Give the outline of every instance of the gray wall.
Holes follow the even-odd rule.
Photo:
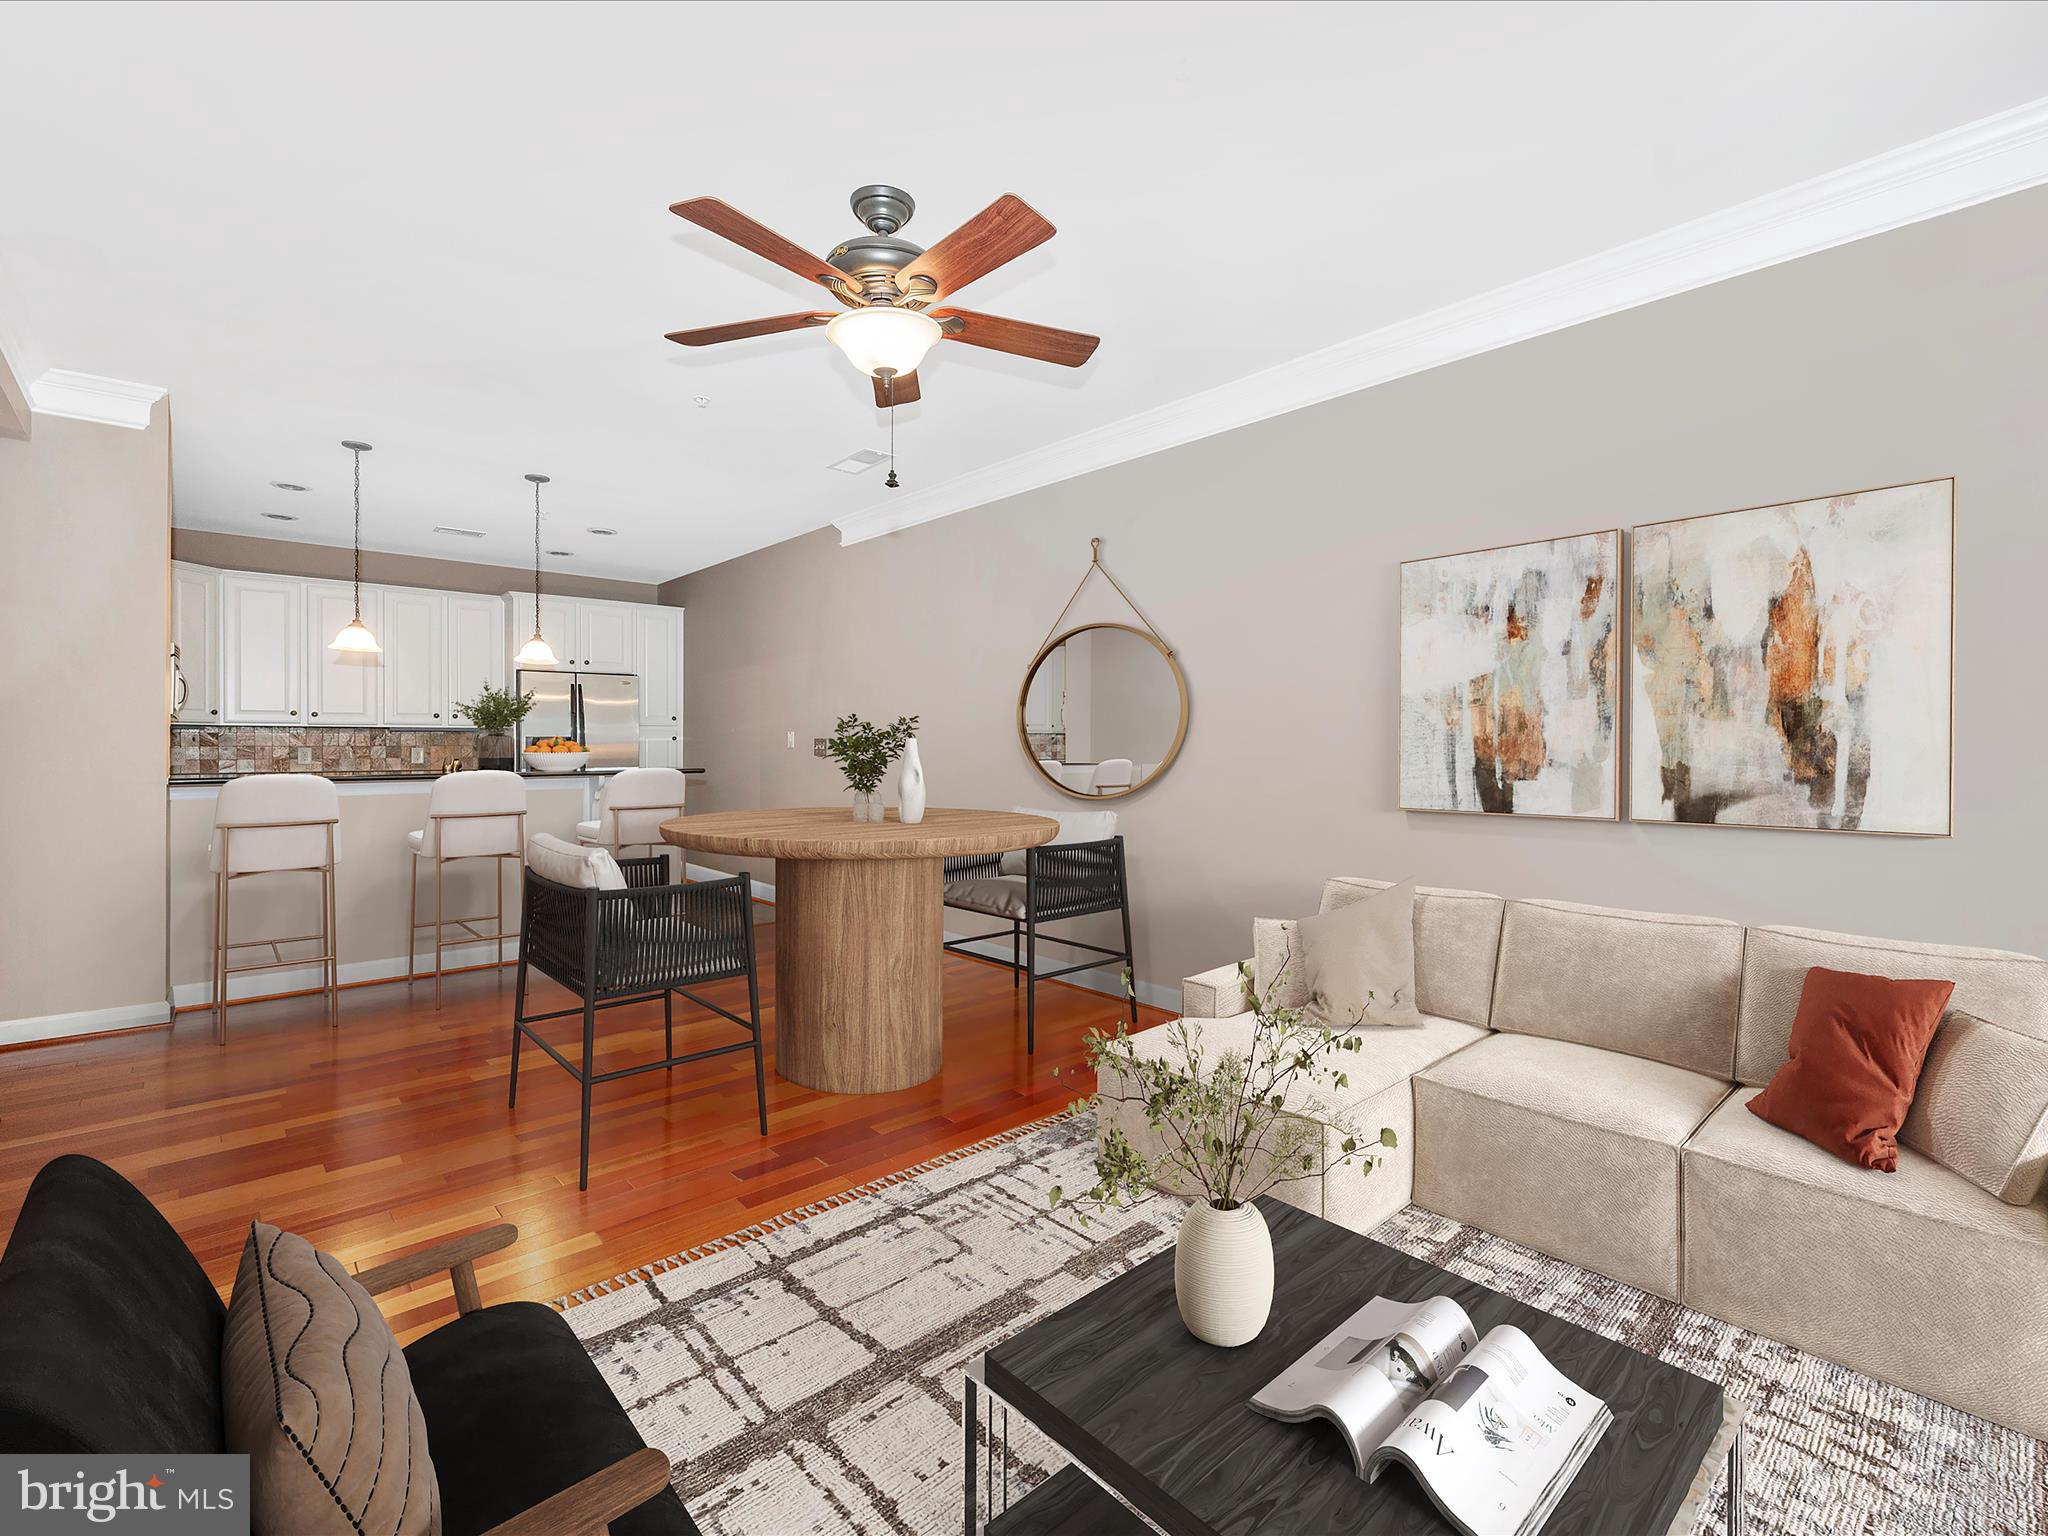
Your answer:
[[[0,441],[0,605],[9,641],[0,676],[0,716],[7,744],[0,752],[0,845],[6,848],[11,874],[0,882],[0,1043],[49,1031],[8,1023],[74,1013],[131,1010],[100,1028],[162,1020],[166,998],[166,893],[160,872],[166,840],[166,768],[169,708],[167,567],[170,503],[170,405],[160,402],[146,431],[37,416],[28,441]]]
[[[1246,954],[1252,917],[1311,911],[1325,875],[1352,873],[1619,905],[2048,952],[2040,861],[2048,843],[2048,732],[2040,633],[2048,542],[2048,190],[2018,195],[845,549],[828,529],[667,584],[690,609],[688,759],[711,770],[691,809],[836,802],[835,774],[807,749],[838,712],[919,713],[932,804],[1002,806],[1051,800],[1013,736],[1020,675],[1101,535],[1105,561],[1177,650],[1190,682],[1193,715],[1183,756],[1157,785],[1120,802],[1134,879],[1140,977],[1160,983]],[[1958,479],[1956,836],[1926,841],[1827,833],[1530,821],[1404,813],[1396,808],[1397,564],[1404,559],[1954,474]]]
[[[348,580],[354,571],[352,548],[188,529],[174,529],[171,549],[175,559],[212,567],[314,578]],[[374,583],[492,594],[532,590],[533,570],[364,550],[363,580]],[[658,602],[657,585],[575,575],[543,567],[545,590],[564,596],[646,603]]]

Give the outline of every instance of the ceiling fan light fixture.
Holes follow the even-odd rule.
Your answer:
[[[825,325],[825,337],[842,351],[858,370],[873,377],[888,371],[899,377],[915,372],[928,351],[944,334],[938,322],[921,312],[883,305],[848,310],[836,316]]]

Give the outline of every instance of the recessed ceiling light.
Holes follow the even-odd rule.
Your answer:
[[[290,482],[274,481],[269,483],[273,488],[293,492],[303,492],[307,490],[306,486]]]
[[[585,530],[590,534],[602,537],[616,536],[617,532],[616,528],[592,526]]]
[[[288,522],[300,520],[298,515],[272,511],[265,511],[259,515],[267,519],[284,522]]]
[[[694,404],[700,409],[704,409],[708,407],[711,402],[709,397],[700,395],[693,397]]]
[[[442,535],[466,538],[481,538],[485,536],[483,531],[448,525],[438,525],[432,528],[432,532]]]
[[[886,455],[875,450],[862,449],[826,466],[830,470],[852,475],[860,474],[885,461]]]
[[[564,558],[573,557],[573,551],[562,549],[549,549],[544,552],[549,556]]]

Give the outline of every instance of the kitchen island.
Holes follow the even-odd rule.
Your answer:
[[[330,774],[340,798],[336,891],[341,983],[346,984],[405,975],[407,889],[416,861],[407,844],[407,833],[425,828],[428,798],[437,773],[392,771]],[[180,1008],[209,1003],[214,887],[208,854],[219,787],[230,775],[196,775],[169,779],[169,952],[173,1002]],[[231,935],[238,940],[313,932],[319,927],[319,882],[310,876],[283,874],[238,882]],[[574,842],[577,822],[594,819],[597,788],[608,772],[580,770],[566,773],[526,772],[528,837],[546,833]],[[492,912],[496,904],[490,883],[498,861],[451,862],[445,870],[446,913],[452,917]],[[229,998],[264,996],[320,986],[320,966],[258,972],[231,980]],[[447,944],[444,960],[450,970],[495,961],[495,943]],[[517,875],[505,870],[508,922],[516,927]],[[431,936],[424,932],[424,964],[431,967]],[[516,954],[516,943],[506,943],[507,958]]]

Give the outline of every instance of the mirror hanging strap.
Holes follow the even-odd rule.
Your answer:
[[[1040,647],[1041,651],[1051,642],[1092,575],[1099,571],[1129,608],[1147,633],[1159,644],[1167,656],[1173,656],[1173,650],[1099,559],[1102,540],[1099,536],[1091,538],[1091,562],[1048,632]]]

